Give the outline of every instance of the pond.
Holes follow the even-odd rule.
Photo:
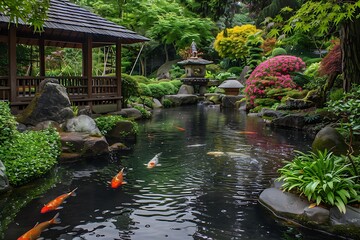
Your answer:
[[[312,141],[298,131],[268,128],[259,118],[249,117],[243,112],[235,110],[221,110],[216,107],[197,105],[155,111],[151,120],[139,122],[139,134],[136,142],[131,144],[132,150],[79,162],[59,165],[44,178],[0,196],[0,215],[1,225],[0,239],[16,239],[31,228],[37,223],[49,220],[58,212],[62,223],[52,226],[40,235],[45,239],[142,239],[268,239],[332,239],[328,235],[303,228],[289,222],[278,220],[258,203],[258,195],[278,176],[277,169],[283,165],[285,160],[291,160],[294,155],[294,150],[309,151]],[[75,197],[69,197],[59,210],[41,214],[40,211],[44,204],[68,191],[77,188]],[[111,189],[109,182],[123,166],[127,184],[117,189]],[[159,166],[149,169],[144,165],[160,151]]]

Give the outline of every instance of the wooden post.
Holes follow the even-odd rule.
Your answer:
[[[92,40],[91,36],[86,36],[85,43],[84,41],[82,50],[83,56],[83,76],[87,77],[87,96],[89,99],[92,98],[92,52]],[[90,107],[91,109],[92,107],[92,101],[89,101],[88,103]]]
[[[8,85],[10,86],[10,102],[16,102],[17,96],[17,74],[16,67],[17,69],[16,58],[16,29],[12,24],[9,29],[8,48],[9,68],[9,81]]]
[[[118,39],[116,43],[116,72],[117,90],[117,97],[121,97],[122,96],[121,91],[121,43],[119,39]],[[121,105],[122,99],[118,99],[117,102],[117,110],[120,111],[122,106]]]
[[[44,39],[42,36],[39,40],[39,55],[40,71],[40,76],[45,77],[45,52]]]

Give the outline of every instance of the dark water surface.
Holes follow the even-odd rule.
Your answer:
[[[247,117],[245,113],[233,110],[221,111],[217,108],[198,106],[189,106],[155,111],[151,120],[140,122],[138,138],[131,151],[107,157],[58,166],[49,174],[48,178],[36,181],[30,185],[16,190],[5,196],[0,197],[1,236],[5,239],[16,239],[34,226],[36,222],[47,221],[59,211],[62,224],[52,226],[40,236],[46,239],[137,239],[141,240],[148,239],[268,239],[332,239],[327,235],[305,229],[276,219],[258,203],[257,199],[262,190],[270,186],[271,179],[278,176],[277,169],[294,156],[294,150],[309,151],[311,141],[300,132],[280,129],[274,130],[266,127],[259,118]],[[41,206],[60,195],[77,187],[77,196],[69,198],[58,211],[40,214]],[[108,183],[122,167],[125,167],[125,180],[129,183],[118,189],[112,189]],[[148,170],[145,165],[153,156],[162,151],[160,159],[161,166]],[[207,155],[207,152],[225,152],[222,156]],[[180,132],[177,127],[185,128]]]

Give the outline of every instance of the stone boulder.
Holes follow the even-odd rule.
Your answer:
[[[0,193],[8,190],[10,187],[8,179],[5,173],[5,167],[0,159]]]
[[[311,101],[304,99],[299,99],[289,98],[285,101],[285,105],[280,105],[278,108],[278,110],[290,110],[307,109],[315,106],[315,103]]]
[[[67,120],[63,125],[63,130],[66,132],[78,132],[87,133],[93,136],[100,136],[102,135],[95,122],[92,118],[86,115],[81,115]]]
[[[61,132],[60,135],[62,147],[62,152],[60,156],[60,162],[69,162],[76,161],[82,158],[92,157],[104,154],[109,153],[109,145],[107,141],[104,136],[99,137],[93,136],[87,133],[83,132]]]
[[[61,129],[60,124],[54,121],[49,120],[51,121],[44,121],[37,124],[36,125],[36,126],[31,129],[37,131],[46,129],[51,127],[57,129],[58,132],[62,130]]]
[[[122,114],[121,115],[127,118],[130,118],[135,120],[142,119],[142,114],[138,109],[132,108],[122,108],[120,112],[124,113]]]
[[[154,98],[153,101],[153,108],[157,109],[158,108],[163,108],[163,105],[162,104],[158,99]]]
[[[38,92],[24,111],[17,116],[17,121],[26,125],[35,125],[40,122],[51,120],[59,123],[63,123],[68,119],[74,116],[71,106],[70,100],[67,94],[65,87],[59,84],[59,82],[55,79],[44,79],[40,84]]]
[[[175,106],[187,105],[191,104],[195,104],[198,102],[198,98],[196,95],[190,94],[178,94],[176,95],[166,95],[162,98],[167,99],[168,99],[172,101],[173,102]]]
[[[105,137],[110,140],[108,141],[115,142],[120,142],[124,140],[133,141],[135,141],[137,136],[136,129],[136,128],[133,122],[128,120],[122,120],[118,122],[117,122],[115,126],[109,131],[105,134]]]
[[[233,96],[235,95],[227,95],[223,96],[221,103],[221,107],[226,108],[235,108],[236,106],[236,102],[237,102],[243,98],[243,96],[239,95]]]
[[[337,130],[331,127],[327,126],[320,130],[316,135],[314,140],[312,144],[312,150],[315,152],[321,150],[322,152],[325,148],[326,149],[333,152],[334,154],[339,155],[343,154],[344,156],[347,152],[348,146],[347,146],[343,137]]]
[[[306,123],[305,118],[302,114],[289,114],[291,115],[286,115],[272,120],[271,125],[278,127],[291,128],[302,129]]]
[[[183,84],[179,89],[178,93],[176,94],[194,94],[195,92],[194,87],[190,85],[187,85]]]

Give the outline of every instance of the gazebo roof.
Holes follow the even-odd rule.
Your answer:
[[[40,34],[45,40],[45,45],[50,45],[64,47],[82,47],[79,43],[83,42],[85,35],[91,35],[95,46],[107,45],[115,42],[119,38],[121,43],[125,44],[148,41],[149,39],[103,18],[66,0],[50,0],[50,6],[48,12],[48,17],[44,23],[44,31]],[[23,21],[19,20],[17,35],[20,39],[19,42],[26,44],[37,44],[37,40],[34,33],[33,29],[26,25]],[[9,18],[0,13],[0,22],[1,32],[8,26]],[[25,39],[21,40],[21,38],[27,38]]]

